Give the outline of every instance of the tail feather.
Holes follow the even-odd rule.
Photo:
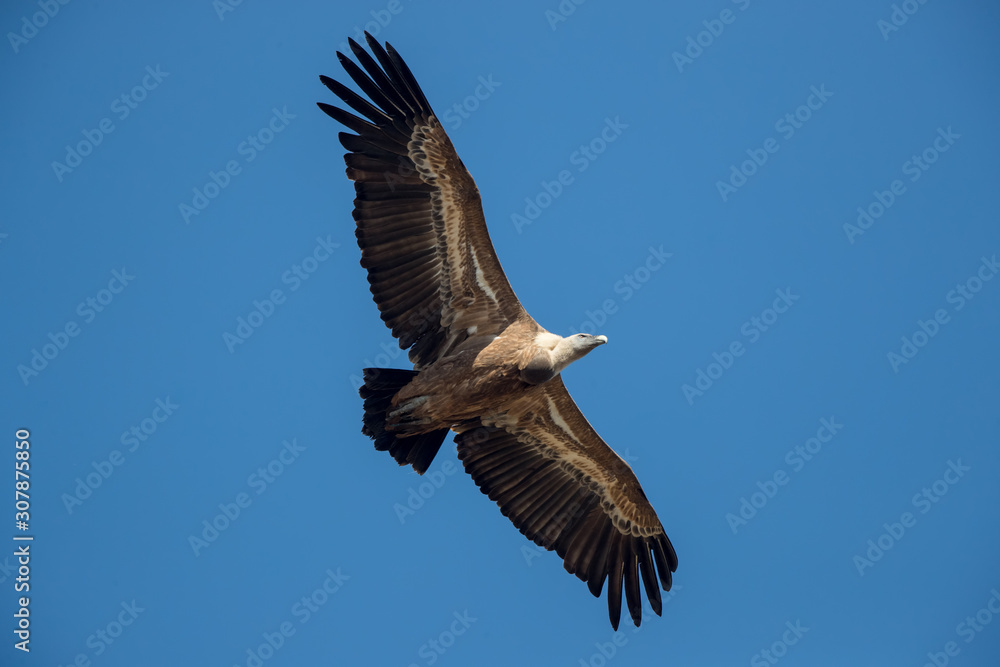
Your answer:
[[[448,432],[448,428],[419,434],[409,435],[387,430],[386,425],[393,397],[417,375],[419,371],[412,371],[396,369],[379,369],[365,368],[363,372],[364,385],[359,389],[359,393],[364,402],[364,412],[362,433],[372,438],[375,442],[376,450],[389,452],[400,465],[412,465],[417,474],[424,474],[438,452]],[[402,422],[408,422],[403,414]]]

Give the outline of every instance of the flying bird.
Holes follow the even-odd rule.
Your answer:
[[[319,79],[356,114],[321,102],[318,107],[354,133],[339,133],[349,177],[355,184],[354,216],[361,257],[380,316],[413,364],[413,370],[365,368],[360,394],[364,401],[363,432],[374,440],[375,447],[423,475],[449,432],[454,430],[458,456],[476,484],[528,539],[562,557],[565,569],[586,583],[596,598],[607,580],[609,617],[615,631],[619,626],[623,589],[631,619],[639,627],[642,609],[641,583],[654,613],[661,615],[660,587],[669,592],[678,557],[630,466],[604,442],[582,414],[562,382],[561,371],[607,341],[606,337],[580,333],[563,338],[544,329],[523,309],[503,271],[487,231],[479,191],[407,65],[387,42],[383,47],[366,32],[370,54],[351,38],[349,45],[359,65],[338,51],[339,63],[370,101],[328,76]]]

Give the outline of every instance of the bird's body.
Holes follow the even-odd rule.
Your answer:
[[[520,320],[513,323],[496,336],[474,336],[463,342],[454,352],[425,368],[393,398],[393,408],[400,409],[416,400],[412,413],[415,418],[428,421],[427,429],[446,428],[493,413],[504,414],[532,386],[550,380],[572,361],[557,352],[571,349],[567,345],[559,346],[566,339],[546,331],[530,320]],[[390,423],[397,419],[390,413]],[[604,337],[593,337],[603,343]]]
[[[661,611],[660,585],[668,591],[678,559],[632,469],[600,437],[584,417],[563,385],[560,371],[606,341],[606,337],[581,334],[564,337],[545,331],[522,307],[505,276],[488,235],[477,188],[407,66],[388,44],[385,49],[367,34],[373,57],[352,40],[348,42],[361,67],[338,52],[342,65],[372,103],[332,79],[321,77],[322,82],[361,116],[321,103],[322,110],[358,134],[340,133],[349,178],[355,181],[356,234],[373,296],[383,319],[413,363],[413,370],[364,369],[363,433],[374,439],[376,449],[389,452],[397,462],[424,474],[449,432],[454,432],[458,455],[475,482],[527,538],[561,555],[566,569],[583,580],[597,597],[607,579],[610,622],[617,630],[623,593],[636,626],[641,618],[640,583],[655,614]]]

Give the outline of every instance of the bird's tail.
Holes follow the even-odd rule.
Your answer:
[[[448,432],[447,428],[424,433],[406,434],[398,430],[387,430],[387,423],[393,397],[417,375],[418,371],[366,368],[363,372],[364,385],[359,389],[359,393],[364,402],[364,412],[362,433],[372,438],[375,442],[375,448],[380,451],[388,451],[400,465],[412,465],[417,474],[423,474],[427,470],[440,448]],[[406,423],[404,415],[402,423]]]

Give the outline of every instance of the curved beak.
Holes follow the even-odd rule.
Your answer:
[[[603,335],[601,335],[596,337],[596,340],[599,341],[598,344],[606,344],[608,341],[607,337]]]

